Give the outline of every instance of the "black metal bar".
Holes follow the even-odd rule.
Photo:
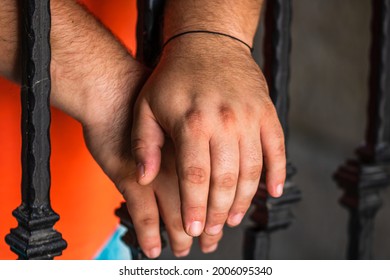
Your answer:
[[[349,211],[350,215],[348,229],[349,237],[347,253],[347,259],[373,259],[372,246],[374,231],[374,219],[382,204],[380,190],[390,185],[390,177],[385,168],[390,164],[390,0],[372,0],[372,32],[371,55],[371,64],[369,86],[368,119],[364,145],[356,150],[357,159],[348,161],[338,169],[334,176],[337,183],[345,191],[340,201]]]
[[[372,0],[372,9],[373,13],[372,18],[371,68],[369,84],[370,93],[368,111],[368,123],[366,133],[366,144],[359,152],[363,160],[367,162],[390,162],[390,69],[390,1],[386,0]]]
[[[22,205],[12,212],[18,222],[18,227],[14,229],[6,236],[6,241],[10,246],[12,251],[16,253],[20,259],[51,259],[62,254],[67,245],[60,233],[53,229],[54,224],[59,220],[59,216],[52,210],[50,203],[50,185],[51,181],[50,172],[50,140],[49,131],[51,118],[49,104],[51,82],[50,77],[50,61],[51,57],[50,46],[50,0],[24,0],[20,2],[22,25],[21,30],[22,34],[21,41],[23,67],[21,96],[22,100]]]
[[[289,95],[290,63],[291,42],[292,0],[278,0],[274,1],[266,1],[265,24],[264,51],[264,74],[268,83],[270,96],[276,108],[282,126],[287,138],[288,138],[288,124],[287,122],[289,106]]]
[[[163,11],[165,0],[137,0],[138,15],[137,28],[137,59],[145,65],[152,68],[156,65],[159,56],[161,51],[163,41],[162,34],[162,27]]]
[[[141,62],[145,65],[152,68],[156,65],[162,46],[162,21],[163,11],[165,0],[137,0],[138,17],[137,24],[137,60]],[[120,207],[115,212],[120,219],[121,224],[126,227],[127,231],[122,239],[129,248],[132,258],[136,260],[148,259],[142,251],[137,240],[136,233],[127,209],[126,203],[122,203]],[[162,247],[165,247],[166,242],[161,234]],[[160,227],[160,232],[164,232],[164,226],[161,222]]]
[[[274,103],[285,134],[286,146],[288,138],[288,121],[289,97],[288,93],[289,89],[291,37],[292,3],[291,0],[273,0],[266,3],[265,24],[264,53],[264,73],[269,87],[271,99]],[[251,218],[254,223],[254,225],[246,230],[244,241],[244,259],[268,259],[270,247],[270,233],[276,230],[288,227],[294,218],[290,206],[300,200],[301,194],[296,185],[292,182],[292,178],[296,171],[288,159],[287,168],[287,175],[283,197],[276,199],[268,196],[263,182],[261,183],[257,194],[253,202],[255,208]]]

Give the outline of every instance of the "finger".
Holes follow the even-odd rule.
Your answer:
[[[245,214],[250,206],[252,200],[258,188],[261,174],[263,160],[262,155],[259,133],[259,129],[252,129],[252,137],[249,135],[240,139],[240,168],[237,188],[233,204],[230,210],[227,222],[228,226],[236,226],[240,224]]]
[[[270,195],[276,197],[281,196],[283,192],[283,188],[286,176],[286,161],[285,144],[283,131],[275,112],[273,118],[269,118],[270,121],[264,122],[261,128],[261,139],[262,147],[264,155],[264,162],[266,169],[266,183],[267,189]]]
[[[216,235],[211,236],[204,233],[202,234],[199,239],[199,245],[203,253],[211,253],[217,250],[218,246],[218,243],[221,239],[223,235],[223,231],[221,231]]]
[[[202,132],[203,128],[198,115],[186,116],[190,120],[180,130],[179,134],[174,140],[177,153],[177,172],[179,179],[181,206],[184,228],[187,233],[192,236],[198,236],[203,232],[205,221],[210,175],[210,166],[209,143],[208,137]]]
[[[217,235],[222,229],[234,200],[239,172],[239,149],[238,140],[231,131],[225,130],[224,132],[215,134],[216,136],[211,139],[210,144],[211,166],[211,181],[207,212],[207,216],[205,232],[210,235]]]
[[[173,253],[176,257],[183,257],[187,256],[190,252],[193,240],[193,237],[188,235],[184,230],[181,215],[173,215],[173,212],[170,210],[161,210],[162,218],[163,219],[168,236],[171,249]],[[174,213],[180,213],[180,209],[174,211]]]
[[[147,186],[143,188],[136,184],[128,184],[123,188],[124,190],[123,195],[126,201],[127,207],[134,226],[140,247],[148,258],[157,258],[161,252],[161,243],[159,225],[159,216],[157,204],[152,187]]]
[[[160,168],[161,158],[161,148],[164,143],[164,135],[151,110],[146,100],[140,99],[135,106],[135,110],[131,141],[132,151],[137,167],[137,182],[142,185],[150,184],[158,174]]]
[[[169,238],[170,244],[173,254],[177,257],[184,257],[188,255],[190,251],[192,243],[193,238],[184,231],[180,209],[180,198],[179,193],[176,187],[177,183],[172,180],[172,177],[163,179],[164,185],[156,186],[156,194],[158,202],[160,213],[165,225],[166,230]],[[177,178],[173,178],[174,180]]]

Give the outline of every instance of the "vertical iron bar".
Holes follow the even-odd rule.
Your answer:
[[[152,69],[156,64],[162,47],[162,21],[163,11],[165,0],[137,0],[138,17],[137,24],[137,60],[141,62]],[[146,255],[142,251],[138,243],[134,227],[127,209],[126,203],[122,203],[120,207],[114,212],[120,219],[121,224],[126,227],[127,231],[122,239],[128,247],[129,246],[132,259],[136,260],[147,259]],[[162,245],[164,248],[166,243],[161,234]],[[164,225],[160,222],[160,231],[164,231]]]
[[[368,123],[366,133],[366,144],[359,152],[363,160],[367,162],[390,162],[390,69],[390,1],[386,0],[372,0],[372,41],[370,58],[371,60],[371,70],[369,84]]]
[[[50,203],[50,138],[49,134],[50,122],[50,108],[49,103],[51,82],[50,77],[50,62],[51,58],[50,43],[50,0],[24,0],[20,2],[22,25],[21,29],[22,35],[21,39],[23,68],[21,93],[22,105],[22,205],[12,212],[18,222],[18,227],[14,229],[6,236],[6,241],[10,246],[12,251],[16,253],[20,259],[51,259],[62,254],[67,245],[60,233],[53,229],[54,224],[59,220],[59,216],[52,210]]]
[[[348,228],[349,238],[347,252],[347,259],[373,259],[372,246],[374,230],[374,219],[382,204],[380,190],[390,185],[390,177],[385,168],[390,162],[390,0],[372,0],[372,21],[371,64],[369,86],[368,119],[364,145],[356,150],[357,159],[348,161],[336,171],[334,177],[340,187],[345,191],[339,202],[349,210],[350,215]]]
[[[165,0],[137,0],[138,17],[137,26],[137,59],[145,65],[152,68],[156,65],[159,55],[161,51],[162,43],[162,29],[163,11]]]
[[[275,106],[282,126],[284,131],[287,147],[288,131],[288,118],[289,98],[288,94],[290,69],[291,34],[292,4],[291,0],[274,0],[266,2],[265,23],[264,54],[264,72],[269,88],[271,98]],[[276,230],[288,227],[294,218],[291,210],[291,206],[301,199],[301,193],[297,187],[292,181],[292,178],[295,173],[295,169],[289,160],[287,160],[287,176],[283,196],[277,199],[268,196],[262,181],[257,194],[253,201],[255,208],[251,218],[255,224],[246,230],[244,242],[244,259],[268,259],[270,247],[270,234]]]

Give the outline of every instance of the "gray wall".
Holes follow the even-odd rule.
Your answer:
[[[365,120],[365,105],[367,97],[368,64],[369,60],[370,34],[371,0],[298,0],[294,2],[292,66],[291,93],[292,101],[290,120],[293,127],[320,138],[327,142],[331,142],[341,149],[349,151],[363,139]]]
[[[292,161],[298,169],[298,175],[294,178],[303,192],[303,200],[294,208],[296,215],[296,222],[288,231],[275,234],[273,241],[272,258],[293,259],[335,259],[344,258],[347,239],[346,231],[348,212],[337,203],[342,193],[332,179],[332,173],[348,158],[353,156],[354,149],[360,145],[364,138],[366,119],[366,107],[368,91],[371,5],[370,0],[297,0],[293,2],[294,11],[292,33],[293,46],[291,61],[291,78],[290,141],[289,148]],[[375,258],[390,259],[390,243],[387,238],[390,233],[389,217],[390,213],[390,202],[389,191],[384,191],[382,195],[385,201],[383,207],[377,215],[374,248]]]

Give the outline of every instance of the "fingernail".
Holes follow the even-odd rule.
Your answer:
[[[212,235],[216,235],[222,230],[223,226],[223,224],[218,224],[220,225],[217,225],[207,228],[206,232],[208,233],[206,234]]]
[[[192,222],[190,226],[188,231],[191,236],[199,236],[202,232],[202,223],[198,221],[193,221],[195,222]]]
[[[284,188],[283,184],[279,184],[278,186],[277,184],[276,191],[277,195],[280,196],[283,194],[283,186]]]
[[[205,253],[209,253],[213,252],[217,249],[218,245],[219,244],[215,244],[202,250],[204,254]]]
[[[237,214],[233,215],[233,216],[229,218],[229,224],[233,226],[237,226],[236,225],[240,224],[244,216],[243,214]]]
[[[158,247],[156,247],[152,249],[149,252],[149,258],[153,259],[157,258],[160,254],[161,253],[161,249]]]
[[[190,251],[190,247],[189,249],[179,252],[175,253],[175,256],[178,257],[184,257],[188,255]]]
[[[137,177],[140,178],[141,178],[145,176],[145,167],[142,163],[138,163],[137,166],[137,174],[138,172]]]

